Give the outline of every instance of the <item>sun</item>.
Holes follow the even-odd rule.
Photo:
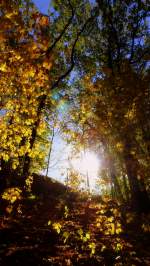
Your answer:
[[[97,157],[95,153],[91,151],[87,151],[83,152],[83,150],[78,156],[78,158],[73,158],[71,161],[73,168],[81,174],[86,175],[88,174],[89,177],[97,177],[99,168],[100,166],[100,162]]]

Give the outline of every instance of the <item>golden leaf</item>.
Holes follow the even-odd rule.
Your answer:
[[[39,21],[39,24],[42,26],[47,26],[49,24],[49,20],[48,17],[44,16],[42,16]]]
[[[2,63],[0,66],[0,70],[3,72],[7,72],[7,67],[6,63]]]
[[[45,61],[43,64],[43,67],[48,70],[50,70],[52,65],[52,63],[50,62]]]

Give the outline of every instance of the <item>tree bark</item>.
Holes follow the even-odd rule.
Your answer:
[[[40,123],[41,115],[42,112],[45,106],[46,97],[48,96],[44,95],[40,98],[39,103],[39,104],[37,112],[37,118],[33,126],[32,133],[30,141],[30,149],[32,150],[35,143],[36,138],[37,134],[38,127]],[[27,154],[26,154],[24,159],[23,174],[23,178],[26,179],[26,178],[29,174],[30,165],[31,163],[31,159],[29,155]]]
[[[124,201],[123,195],[119,184],[119,183],[117,179],[117,177],[114,171],[112,171],[112,168],[110,173],[112,182],[114,184],[114,188],[116,193],[117,198],[120,200],[121,200],[122,204]]]
[[[48,175],[50,162],[52,150],[52,147],[55,134],[55,124],[54,124],[52,132],[51,140],[50,141],[50,145],[48,157],[47,167],[46,174],[46,178]]]
[[[138,177],[138,170],[139,164],[137,159],[131,154],[130,149],[128,144],[126,144],[125,147],[124,156],[125,164],[129,181],[130,188],[131,194],[131,198],[133,207],[136,211],[141,212],[148,212],[150,208],[150,203],[147,192],[144,188],[144,190],[141,190],[140,184],[137,175]]]
[[[127,180],[125,174],[122,175],[123,181],[124,191],[126,200],[129,202],[130,198],[130,192],[127,184]]]

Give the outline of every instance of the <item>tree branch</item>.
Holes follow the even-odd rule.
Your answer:
[[[61,39],[62,37],[65,33],[67,29],[71,23],[73,19],[75,13],[74,12],[73,6],[72,6],[70,1],[68,1],[69,3],[69,5],[71,9],[72,14],[65,26],[60,34],[49,48],[46,50],[45,55],[47,56],[51,53],[53,49],[56,45]]]
[[[92,21],[96,16],[96,15],[97,14],[93,15],[89,18],[86,21],[83,26],[77,34],[77,36],[72,47],[71,58],[71,64],[68,70],[58,78],[58,80],[52,85],[51,90],[52,90],[58,86],[60,82],[70,74],[73,69],[75,65],[74,57],[75,49],[77,43],[79,39],[79,38],[84,31],[88,23]]]
[[[131,49],[129,62],[131,62],[134,56],[134,52],[135,40],[139,25],[140,20],[139,22],[139,15],[137,11],[137,13],[136,20],[137,18],[136,23],[136,27],[133,28],[132,34]]]

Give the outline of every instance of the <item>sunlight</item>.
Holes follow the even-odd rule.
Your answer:
[[[77,158],[72,159],[71,163],[72,163],[73,168],[81,174],[86,175],[88,174],[91,177],[97,177],[99,168],[100,167],[100,163],[95,153],[88,151],[84,152],[81,152]]]

